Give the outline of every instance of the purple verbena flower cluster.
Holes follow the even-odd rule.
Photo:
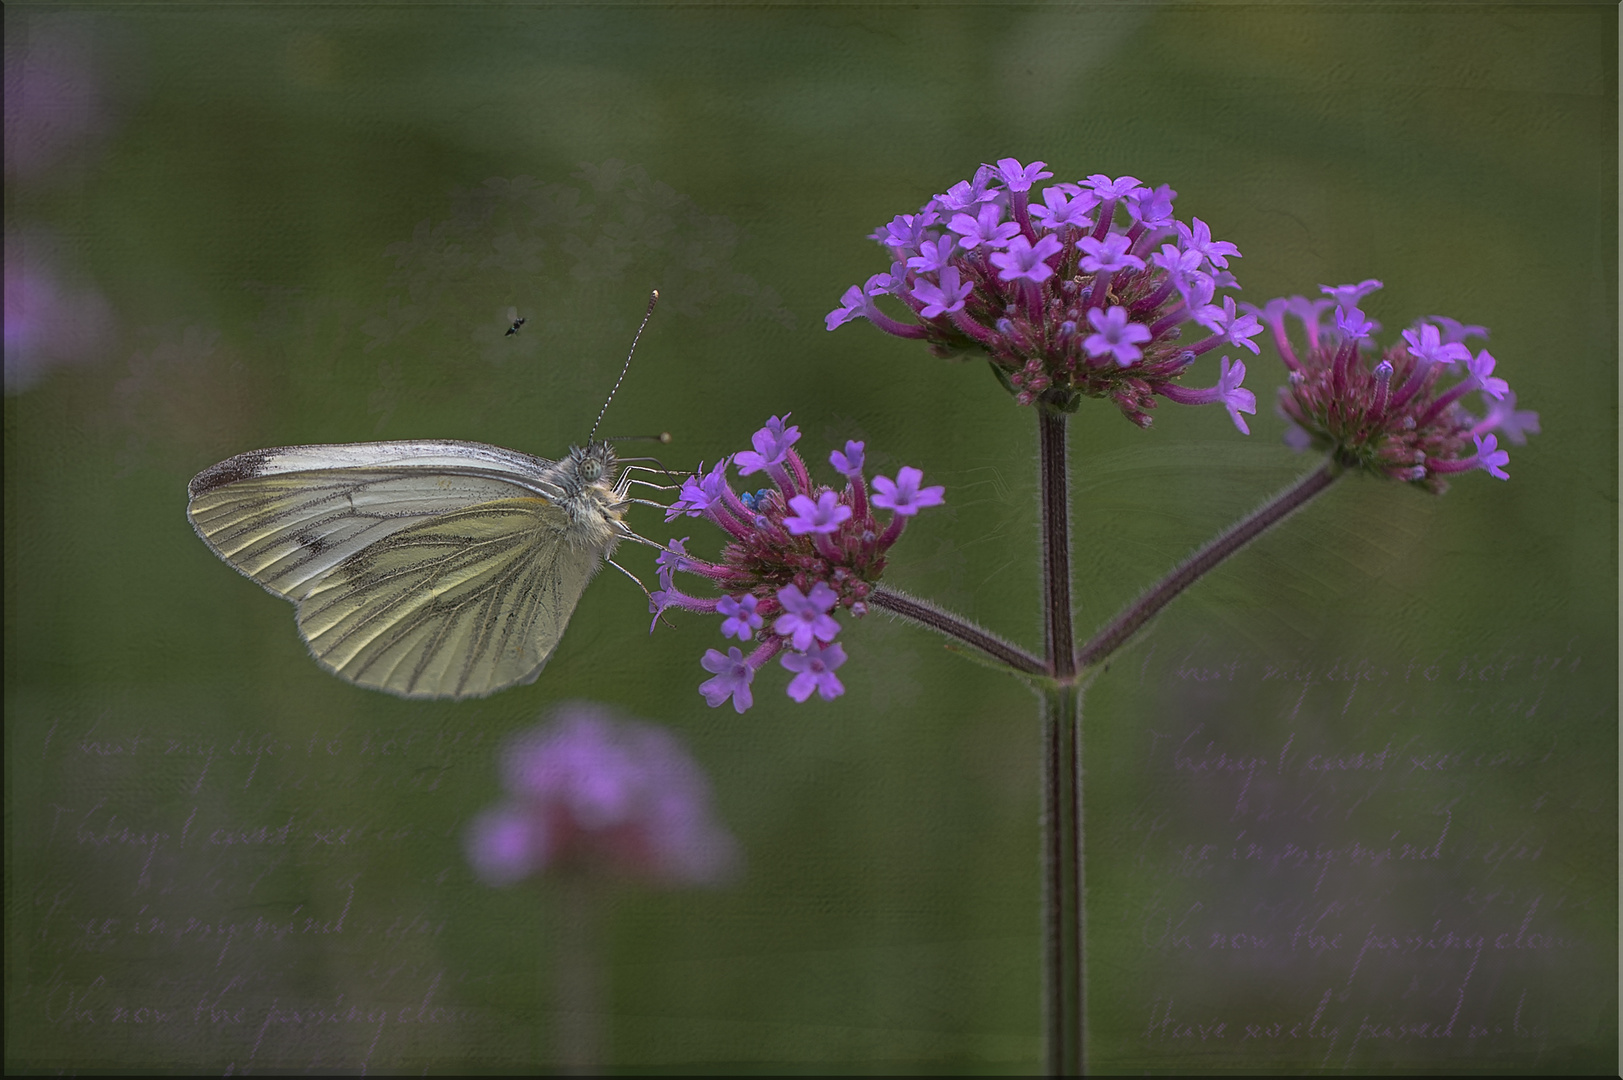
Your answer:
[[[1017,402],[1073,411],[1083,396],[1110,399],[1133,423],[1149,427],[1157,395],[1184,404],[1224,404],[1241,432],[1249,433],[1241,413],[1255,413],[1255,396],[1241,386],[1246,365],[1223,358],[1219,385],[1205,389],[1186,388],[1178,382],[1198,356],[1224,345],[1259,351],[1252,339],[1263,331],[1254,315],[1238,312],[1233,297],[1216,298],[1217,289],[1239,289],[1228,265],[1241,254],[1233,243],[1213,240],[1208,225],[1196,217],[1190,225],[1171,216],[1175,192],[1168,186],[1146,187],[1133,177],[1094,176],[1035,190],[1035,182],[1053,176],[1040,161],[1027,165],[1008,157],[928,200],[917,213],[901,215],[871,235],[892,257],[891,269],[849,289],[825,321],[829,330],[861,317],[893,335],[924,340],[941,356],[984,356]],[[876,302],[887,295],[908,308],[911,320],[892,318]],[[1183,325],[1193,322],[1203,336],[1183,345]]]
[[[700,664],[713,675],[699,689],[713,708],[730,699],[740,714],[753,704],[751,685],[756,672],[776,656],[793,675],[786,692],[799,703],[815,694],[828,701],[845,692],[835,671],[847,660],[833,613],[842,606],[858,618],[867,612],[866,598],[884,570],[886,553],[902,533],[907,519],[924,507],[943,504],[943,486],[922,487],[922,471],[903,466],[895,478],[875,476],[872,493],[864,476],[864,443],[852,441],[830,455],[830,464],[847,479],[843,491],[813,483],[803,460],[792,448],[801,433],[776,415],[752,437],[753,446],[684,481],[679,498],[667,509],[667,522],[683,515],[706,518],[729,536],[718,562],[707,562],[686,552],[686,538],[672,541],[658,560],[661,588],[650,595],[655,619],[669,607],[723,616],[722,635],[755,645],[747,655],[738,646],[708,650]],[[738,496],[726,480],[729,463],[745,476],[764,471],[776,487]],[[713,598],[686,596],[672,582],[676,571],[703,576],[724,594]],[[874,517],[874,508],[890,512],[883,522]]]
[[[510,884],[549,869],[583,871],[666,884],[705,884],[722,880],[736,862],[735,841],[713,814],[709,784],[701,770],[671,733],[657,726],[618,718],[608,710],[586,701],[559,706],[553,723],[521,733],[509,741],[501,757],[502,779],[510,801],[475,818],[465,837],[467,855],[479,879],[494,885]]]
[[[1509,453],[1499,448],[1497,431],[1514,444],[1525,444],[1527,433],[1539,433],[1538,413],[1516,409],[1516,397],[1504,379],[1494,375],[1496,359],[1484,349],[1473,356],[1465,340],[1488,337],[1487,329],[1441,316],[1424,317],[1402,333],[1403,342],[1376,353],[1370,337],[1380,329],[1356,305],[1383,284],[1371,278],[1356,285],[1321,287],[1326,299],[1278,298],[1253,311],[1269,326],[1289,374],[1289,384],[1279,390],[1279,412],[1293,425],[1285,439],[1299,450],[1311,445],[1331,453],[1339,464],[1441,493],[1447,488],[1446,475],[1478,469],[1505,480]],[[1286,316],[1298,318],[1306,329],[1307,349],[1297,350],[1286,335]],[[1465,409],[1459,400],[1471,392],[1481,393],[1486,413],[1481,419]],[[1325,313],[1334,307],[1333,326],[1325,323]]]

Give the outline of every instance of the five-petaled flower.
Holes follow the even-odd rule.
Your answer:
[[[1487,337],[1487,329],[1434,315],[1401,332],[1402,342],[1378,353],[1364,346],[1378,328],[1355,305],[1382,283],[1372,278],[1355,285],[1320,287],[1330,299],[1278,298],[1252,311],[1269,326],[1289,374],[1289,383],[1279,391],[1279,411],[1292,425],[1286,440],[1299,449],[1312,445],[1329,452],[1338,465],[1417,485],[1438,494],[1447,489],[1447,475],[1478,469],[1507,480],[1508,453],[1499,447],[1495,429],[1516,444],[1525,442],[1524,432],[1539,430],[1537,413],[1515,410],[1515,396],[1504,379],[1494,375],[1496,359],[1485,350],[1473,355],[1465,339]],[[1307,348],[1297,349],[1287,336],[1286,316],[1295,316],[1306,327]],[[1482,394],[1486,415],[1478,419],[1459,400],[1471,391]],[[1324,311],[1334,305],[1333,326],[1324,325]]]
[[[1263,331],[1254,315],[1237,313],[1232,297],[1213,303],[1215,290],[1239,288],[1227,266],[1241,254],[1232,243],[1213,239],[1208,225],[1196,217],[1191,226],[1171,217],[1175,192],[1165,184],[1151,189],[1132,177],[1089,176],[1085,181],[1034,187],[1052,175],[1041,161],[1025,164],[1008,157],[928,200],[917,214],[901,215],[871,234],[890,254],[891,269],[849,289],[825,321],[830,330],[859,317],[896,336],[924,339],[939,356],[982,356],[1019,403],[1072,412],[1084,395],[1112,400],[1134,423],[1148,427],[1158,396],[1186,404],[1222,402],[1243,433],[1245,408],[1232,372],[1244,373],[1244,364],[1224,364],[1221,384],[1207,391],[1184,386],[1182,380],[1197,357],[1223,345],[1258,351],[1250,339]],[[887,296],[907,309],[904,318],[885,313],[877,302]],[[1186,326],[1197,331],[1184,345]]]
[[[793,675],[786,693],[803,703],[814,693],[829,701],[845,690],[835,671],[847,659],[843,647],[834,641],[842,627],[835,616],[842,607],[858,618],[867,612],[867,598],[884,570],[887,552],[919,509],[944,504],[943,486],[924,486],[922,470],[903,465],[894,477],[874,476],[872,494],[863,473],[866,446],[855,440],[830,454],[829,462],[845,479],[843,490],[813,484],[805,463],[792,448],[801,435],[784,417],[774,417],[751,438],[754,447],[684,480],[678,499],[667,509],[667,521],[683,515],[705,518],[728,535],[719,559],[712,562],[688,554],[685,538],[672,540],[658,559],[661,588],[650,595],[655,618],[670,607],[723,616],[722,635],[756,644],[748,654],[736,646],[708,650],[700,663],[712,676],[699,689],[712,708],[729,701],[740,714],[752,705],[755,673],[776,656]],[[754,495],[735,496],[725,477],[730,462],[744,472],[766,471],[777,486]],[[718,597],[689,596],[678,589],[672,579],[676,571],[703,576],[723,594]],[[885,520],[875,519],[875,509],[890,512]]]

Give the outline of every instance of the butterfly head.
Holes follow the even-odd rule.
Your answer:
[[[570,450],[568,474],[578,482],[580,492],[588,487],[597,486],[612,487],[608,478],[612,475],[616,461],[614,450],[608,443],[593,441],[585,447],[572,446]]]
[[[557,503],[569,514],[575,526],[573,540],[602,549],[609,547],[626,532],[621,520],[629,505],[623,491],[616,488],[614,473],[617,460],[612,447],[607,443],[593,441],[585,447],[571,446],[568,458],[561,462],[552,479],[562,491]]]

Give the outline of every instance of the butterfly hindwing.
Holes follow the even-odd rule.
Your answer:
[[[569,543],[569,516],[547,500],[533,497],[495,500],[456,510],[391,533],[344,560],[305,593],[298,606],[299,627],[316,659],[327,669],[357,684],[410,697],[473,697],[535,679],[557,644],[586,584],[599,565],[601,551]]]

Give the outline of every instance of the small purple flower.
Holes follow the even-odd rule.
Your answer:
[[[671,578],[672,573],[684,569],[683,564],[686,560],[685,544],[689,537],[669,540],[667,545],[656,558],[657,572],[663,588],[672,589]]]
[[[741,451],[733,457],[741,476],[781,465],[791,446],[801,437],[797,426],[784,427],[789,413],[782,418],[773,416],[763,428],[756,431],[752,437],[753,451]]]
[[[1234,361],[1231,366],[1229,358],[1225,356],[1221,361],[1218,389],[1218,400],[1225,406],[1237,428],[1244,434],[1249,434],[1249,428],[1240,414],[1245,413],[1255,415],[1256,411],[1255,393],[1241,386],[1246,373],[1246,367],[1243,361]]]
[[[1112,356],[1117,364],[1124,367],[1141,358],[1143,352],[1138,346],[1152,338],[1151,330],[1141,324],[1129,321],[1127,308],[1117,305],[1106,311],[1096,308],[1090,309],[1086,315],[1095,332],[1084,341],[1084,347],[1090,357]]]
[[[1027,280],[1040,284],[1056,272],[1044,260],[1058,254],[1063,248],[1061,242],[1051,235],[1042,236],[1034,246],[1022,236],[1017,235],[1010,240],[1005,251],[992,253],[989,257],[991,263],[1000,269],[999,278],[1004,281]]]
[[[510,884],[556,866],[668,884],[705,884],[720,881],[736,862],[736,843],[714,816],[709,786],[701,769],[667,730],[620,718],[601,706],[579,701],[557,708],[554,723],[514,736],[501,753],[501,770],[508,801],[474,819],[466,835],[466,852],[476,874],[490,885]]]
[[[1049,230],[1057,230],[1064,227],[1090,229],[1095,225],[1089,214],[1098,204],[1098,198],[1089,191],[1071,197],[1059,187],[1050,187],[1042,190],[1044,204],[1031,206],[1029,211],[1032,219]]]
[[[925,304],[919,313],[926,318],[932,318],[962,310],[966,299],[973,290],[973,282],[960,282],[958,269],[951,265],[940,271],[940,285],[921,278],[912,289],[912,296]],[[1000,256],[994,255],[994,260]]]
[[[933,212],[925,211],[915,215],[899,215],[875,233],[873,237],[892,249],[909,253],[916,252],[923,239],[923,233],[926,228],[936,223],[936,216]]]
[[[1163,184],[1154,189],[1142,188],[1129,196],[1126,203],[1129,214],[1133,219],[1147,228],[1163,228],[1173,224],[1172,212],[1177,193],[1169,185]]]
[[[1428,316],[1427,319],[1437,324],[1441,329],[1443,340],[1448,343],[1462,343],[1469,337],[1478,337],[1485,340],[1489,337],[1487,328],[1477,325],[1468,325],[1446,316]]]
[[[786,652],[779,661],[784,668],[797,673],[788,686],[788,695],[798,702],[805,702],[814,691],[824,700],[831,701],[845,692],[843,685],[833,672],[847,660],[841,644],[835,643],[824,646],[813,644],[811,648],[800,652]]]
[[[846,290],[841,299],[841,306],[825,316],[826,329],[831,331],[855,318],[871,318],[877,310],[872,300],[862,287],[854,285]]]
[[[1418,359],[1435,363],[1449,364],[1469,360],[1471,356],[1469,349],[1460,343],[1443,343],[1438,327],[1428,323],[1402,332],[1402,336],[1408,344],[1409,352]]]
[[[1255,394],[1241,385],[1246,373],[1245,363],[1238,361],[1233,362],[1226,356],[1221,359],[1219,384],[1213,388],[1197,389],[1177,385],[1166,390],[1167,396],[1178,403],[1194,405],[1220,403],[1227,409],[1233,422],[1242,434],[1249,434],[1249,428],[1240,413],[1256,414]]]
[[[815,502],[806,495],[794,495],[789,501],[790,508],[795,512],[793,516],[784,519],[784,525],[792,535],[798,536],[813,533],[833,533],[852,516],[851,508],[839,502],[837,493],[831,491],[823,491]]]
[[[742,641],[749,641],[753,639],[755,631],[763,625],[763,618],[757,611],[757,599],[754,595],[746,593],[736,598],[725,596],[718,600],[716,611],[725,617],[721,630],[723,637],[736,637]]]
[[[1526,445],[1526,433],[1540,434],[1539,414],[1535,411],[1516,409],[1516,393],[1506,389],[1502,399],[1490,400],[1487,418],[1473,426],[1473,433],[1482,434],[1493,429],[1502,432],[1510,443],[1517,445]]]
[[[1240,253],[1236,245],[1230,242],[1212,240],[1210,229],[1205,222],[1197,217],[1193,219],[1193,228],[1180,223],[1175,224],[1184,250],[1198,253],[1215,267],[1227,269],[1229,257],[1240,258]]]
[[[1129,253],[1131,242],[1126,235],[1111,233],[1102,238],[1086,237],[1076,243],[1076,247],[1086,255],[1080,262],[1081,269],[1090,273],[1112,272],[1124,269],[1142,270],[1145,266],[1145,261]]]
[[[939,485],[920,489],[923,471],[910,466],[902,466],[895,481],[883,476],[876,476],[873,483],[877,493],[872,498],[874,505],[891,510],[899,516],[913,516],[920,508],[944,504],[944,487]]]
[[[907,267],[925,273],[940,273],[949,269],[956,275],[956,270],[951,264],[951,260],[957,249],[957,237],[951,234],[936,239],[923,241],[920,247],[921,254],[907,260]]]
[[[1508,452],[1498,448],[1496,435],[1490,433],[1485,436],[1473,436],[1477,452],[1476,456],[1478,466],[1494,477],[1503,480],[1509,480],[1509,475],[1502,469],[1509,461]]]
[[[1201,322],[1203,316],[1208,323],[1215,316],[1207,309],[1214,307],[1208,303],[1213,297],[1217,284],[1212,275],[1199,271],[1193,271],[1174,278],[1173,283],[1183,298],[1191,318]]]
[[[1484,394],[1493,399],[1502,399],[1510,388],[1506,380],[1491,375],[1496,365],[1495,359],[1487,350],[1483,350],[1473,359],[1467,360],[1467,368]]]
[[[884,295],[900,295],[906,280],[905,266],[902,261],[894,262],[890,271],[869,276],[862,290],[870,297],[878,297]]]
[[[1337,329],[1346,340],[1357,341],[1370,337],[1377,328],[1375,324],[1366,318],[1362,310],[1352,306],[1337,307],[1335,319]]]
[[[1161,247],[1157,253],[1151,256],[1151,262],[1168,273],[1176,284],[1181,285],[1183,281],[1198,274],[1205,258],[1197,251],[1186,251],[1167,243]]]
[[[997,192],[988,187],[997,177],[997,171],[990,166],[982,165],[978,170],[973,181],[960,181],[951,186],[946,193],[936,196],[937,200],[945,210],[961,213],[975,213],[981,204],[993,201],[997,198]]]
[[[710,648],[700,662],[704,669],[713,673],[714,677],[701,684],[700,691],[712,708],[717,707],[730,698],[737,713],[741,714],[751,707],[753,699],[750,687],[755,671],[745,659],[740,649],[735,646],[728,649],[726,654]]]
[[[847,441],[844,452],[832,451],[830,457],[830,463],[836,470],[849,479],[854,479],[861,475],[864,463],[864,441]]]
[[[1382,282],[1377,279],[1368,279],[1355,285],[1327,286],[1321,285],[1321,292],[1330,297],[1333,303],[1346,309],[1355,309],[1363,297],[1383,287]]]
[[[1113,179],[1105,174],[1092,174],[1087,179],[1087,183],[1101,201],[1107,199],[1125,199],[1134,195],[1144,187],[1136,177],[1126,176]]]
[[[725,474],[728,462],[724,459],[703,476],[691,476],[685,479],[681,487],[678,499],[667,508],[665,520],[669,522],[682,515],[699,516],[713,507],[722,504],[729,489]]]
[[[839,625],[828,613],[840,598],[826,583],[818,582],[807,596],[795,585],[786,586],[778,591],[778,599],[785,613],[774,622],[774,632],[790,640],[790,644],[794,649],[804,652],[810,647],[814,639],[825,642],[832,641],[839,631]]]
[[[1242,347],[1260,356],[1260,347],[1250,339],[1262,333],[1263,329],[1256,315],[1250,313],[1240,314],[1232,297],[1224,297],[1223,307],[1209,305],[1204,309],[1206,317],[1197,316],[1196,320],[1213,331],[1221,340],[1237,347]]]
[[[1329,299],[1310,299],[1299,296],[1293,296],[1287,300],[1287,310],[1302,320],[1307,330],[1310,343],[1314,348],[1318,347],[1320,335],[1324,332],[1322,314],[1336,306],[1336,301]]]
[[[961,236],[959,243],[964,250],[974,250],[984,244],[989,250],[1005,247],[1011,239],[1019,234],[1020,228],[1016,222],[1002,222],[1002,208],[995,204],[982,205],[974,218],[967,214],[956,214],[949,223],[948,228]]]
[[[1022,166],[1018,160],[1013,158],[998,159],[997,166],[998,173],[1010,192],[1027,192],[1036,181],[1052,177],[1053,173],[1045,169],[1045,162],[1035,161],[1028,165]]]

